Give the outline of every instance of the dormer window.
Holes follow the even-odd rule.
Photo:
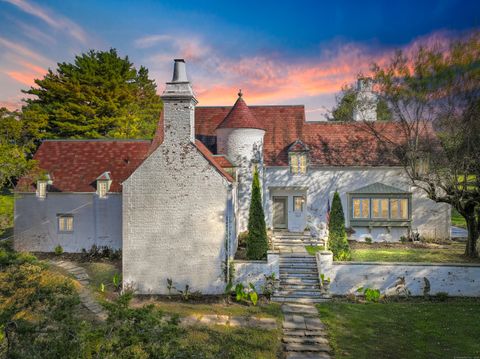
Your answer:
[[[38,198],[46,198],[47,188],[47,180],[38,180],[37,183],[37,189],[36,193]]]
[[[308,153],[309,149],[301,140],[297,140],[288,148],[290,170],[292,174],[303,174],[307,173],[308,159]]]
[[[97,194],[99,198],[106,198],[112,181],[111,182],[111,177],[110,172],[105,172],[97,178],[96,183],[97,190]]]

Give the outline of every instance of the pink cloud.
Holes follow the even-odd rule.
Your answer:
[[[85,31],[77,24],[68,18],[59,14],[53,12],[47,9],[34,4],[29,2],[25,0],[4,0],[7,2],[17,7],[21,10],[44,21],[46,23],[53,28],[57,30],[65,31],[71,36],[82,43],[87,45],[87,36]]]

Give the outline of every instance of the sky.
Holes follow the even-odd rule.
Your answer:
[[[445,44],[480,28],[480,0],[398,1],[281,1],[207,1],[174,1],[50,0],[0,0],[0,107],[19,108],[25,95],[20,91],[34,85],[34,78],[42,78],[48,68],[55,69],[58,62],[73,62],[74,56],[90,49],[105,50],[115,47],[121,56],[128,56],[135,66],[146,65],[157,84],[159,94],[163,91],[165,82],[171,79],[174,58],[185,58],[187,70],[200,105],[233,105],[240,88],[248,105],[305,104],[307,120],[323,120],[335,104],[335,99],[343,85],[353,84],[358,74],[368,75],[372,63],[386,64],[396,49],[410,51],[421,45],[438,43]]]

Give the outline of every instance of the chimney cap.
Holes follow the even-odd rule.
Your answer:
[[[189,83],[186,71],[186,67],[185,60],[183,59],[174,59],[174,68],[172,80],[171,82],[174,83]]]

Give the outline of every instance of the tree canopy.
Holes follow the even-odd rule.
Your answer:
[[[448,49],[443,49],[438,45],[425,48],[419,48],[408,56],[398,51],[389,64],[384,66],[374,65],[373,70],[379,93],[392,110],[393,119],[399,126],[398,134],[405,140],[398,142],[398,136],[390,138],[365,122],[366,128],[374,133],[377,138],[386,143],[403,165],[413,185],[421,189],[434,201],[451,204],[466,220],[469,234],[465,254],[471,257],[478,257],[477,242],[480,232],[480,39],[480,33],[477,32],[468,37],[451,43]]]
[[[342,87],[341,93],[336,97],[336,105],[332,111],[331,120],[336,121],[341,121],[346,122],[353,121],[353,115],[354,109],[357,104],[357,91],[352,85],[348,85]],[[377,107],[376,112],[378,121],[387,121],[391,119],[391,112],[386,101],[380,97],[377,102]]]
[[[30,95],[23,109],[23,117],[28,120],[35,120],[44,124],[44,137],[53,138],[147,138],[153,135],[162,107],[161,98],[157,95],[155,81],[148,78],[148,70],[142,66],[137,70],[127,57],[121,58],[113,48],[108,51],[92,51],[76,56],[73,63],[58,63],[58,67],[54,72],[50,69],[43,79],[34,80],[37,85],[23,92]]]

